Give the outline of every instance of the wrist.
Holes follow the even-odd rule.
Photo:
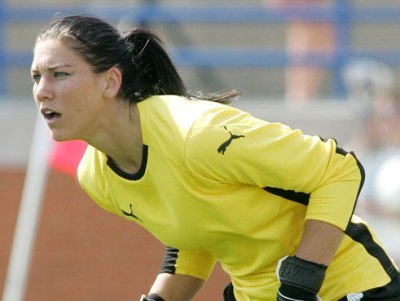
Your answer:
[[[277,271],[278,280],[279,280],[281,284],[278,291],[277,300],[282,301],[296,300],[299,301],[316,301],[320,300],[317,294],[318,294],[324,280],[327,266],[308,261],[294,256],[288,256],[280,260]]]
[[[288,256],[281,260],[278,269],[278,277],[281,283],[281,284],[289,286],[303,290],[314,294],[318,293],[321,287],[325,277],[327,266],[319,264],[302,259],[295,256]]]

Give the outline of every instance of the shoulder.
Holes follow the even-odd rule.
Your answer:
[[[239,114],[239,110],[229,106],[210,101],[191,99],[177,96],[168,95],[164,96],[154,96],[138,104],[141,122],[143,138],[144,142],[152,145],[164,142],[170,142],[174,145],[183,145],[178,142],[186,143],[187,139],[198,138],[202,139],[203,135],[207,135],[220,125],[224,125],[231,118],[235,115]]]
[[[211,108],[197,118],[191,129],[190,134],[187,140],[187,149],[192,152],[199,153],[204,153],[207,149],[213,152],[218,153],[223,155],[229,145],[231,152],[239,149],[230,146],[235,144],[236,140],[241,140],[246,137],[245,143],[249,143],[252,138],[256,135],[257,129],[268,124],[266,121],[255,118],[250,114],[237,108],[225,105],[221,105],[216,107]]]
[[[255,142],[259,141],[259,134],[257,129],[261,128],[267,122],[255,118],[248,113],[233,107],[227,106],[222,106],[208,110],[206,114],[202,114],[193,125],[186,140],[185,151],[185,159],[189,167],[193,170],[204,175],[207,174],[211,177],[221,179],[231,172],[232,162],[236,165],[249,160],[243,160],[248,154],[248,149],[256,149]]]
[[[195,99],[189,99],[185,97],[173,95],[160,95],[158,96],[153,96],[143,101],[138,103],[138,106],[140,114],[146,117],[151,121],[155,122],[152,118],[158,115],[163,119],[160,120],[171,118],[177,122],[187,120],[195,120],[201,115],[211,110],[220,109],[228,106],[220,104],[215,102]]]

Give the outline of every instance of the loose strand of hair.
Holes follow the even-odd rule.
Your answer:
[[[241,93],[234,89],[230,90],[225,90],[212,93],[203,94],[203,93],[198,91],[193,93],[189,93],[189,98],[192,99],[196,99],[210,101],[225,104],[229,104],[238,99],[241,94]]]

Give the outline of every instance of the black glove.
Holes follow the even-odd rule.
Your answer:
[[[289,285],[281,284],[277,294],[277,301],[321,301],[321,300],[317,295],[317,294],[306,291]]]
[[[301,259],[295,256],[287,256],[281,260],[278,266],[277,274],[278,278],[281,283],[277,295],[277,301],[317,301],[321,300],[317,295],[321,287],[325,277],[325,273],[327,266]]]
[[[147,296],[145,296],[143,295],[140,300],[141,301],[165,301],[164,299],[156,294],[151,294]]]

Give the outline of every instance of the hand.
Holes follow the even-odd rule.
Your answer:
[[[150,295],[146,297],[145,295],[142,295],[140,299],[140,301],[166,301],[163,298],[155,294],[150,294]]]
[[[317,301],[321,300],[317,295],[323,282],[325,276],[326,266],[318,264],[305,260],[299,258],[295,256],[287,256],[278,262],[277,274],[278,279],[281,283],[277,295],[277,301]]]
[[[284,285],[281,285],[281,286],[278,291],[277,296],[277,301],[322,301],[320,297],[313,293],[308,292],[297,288]]]

